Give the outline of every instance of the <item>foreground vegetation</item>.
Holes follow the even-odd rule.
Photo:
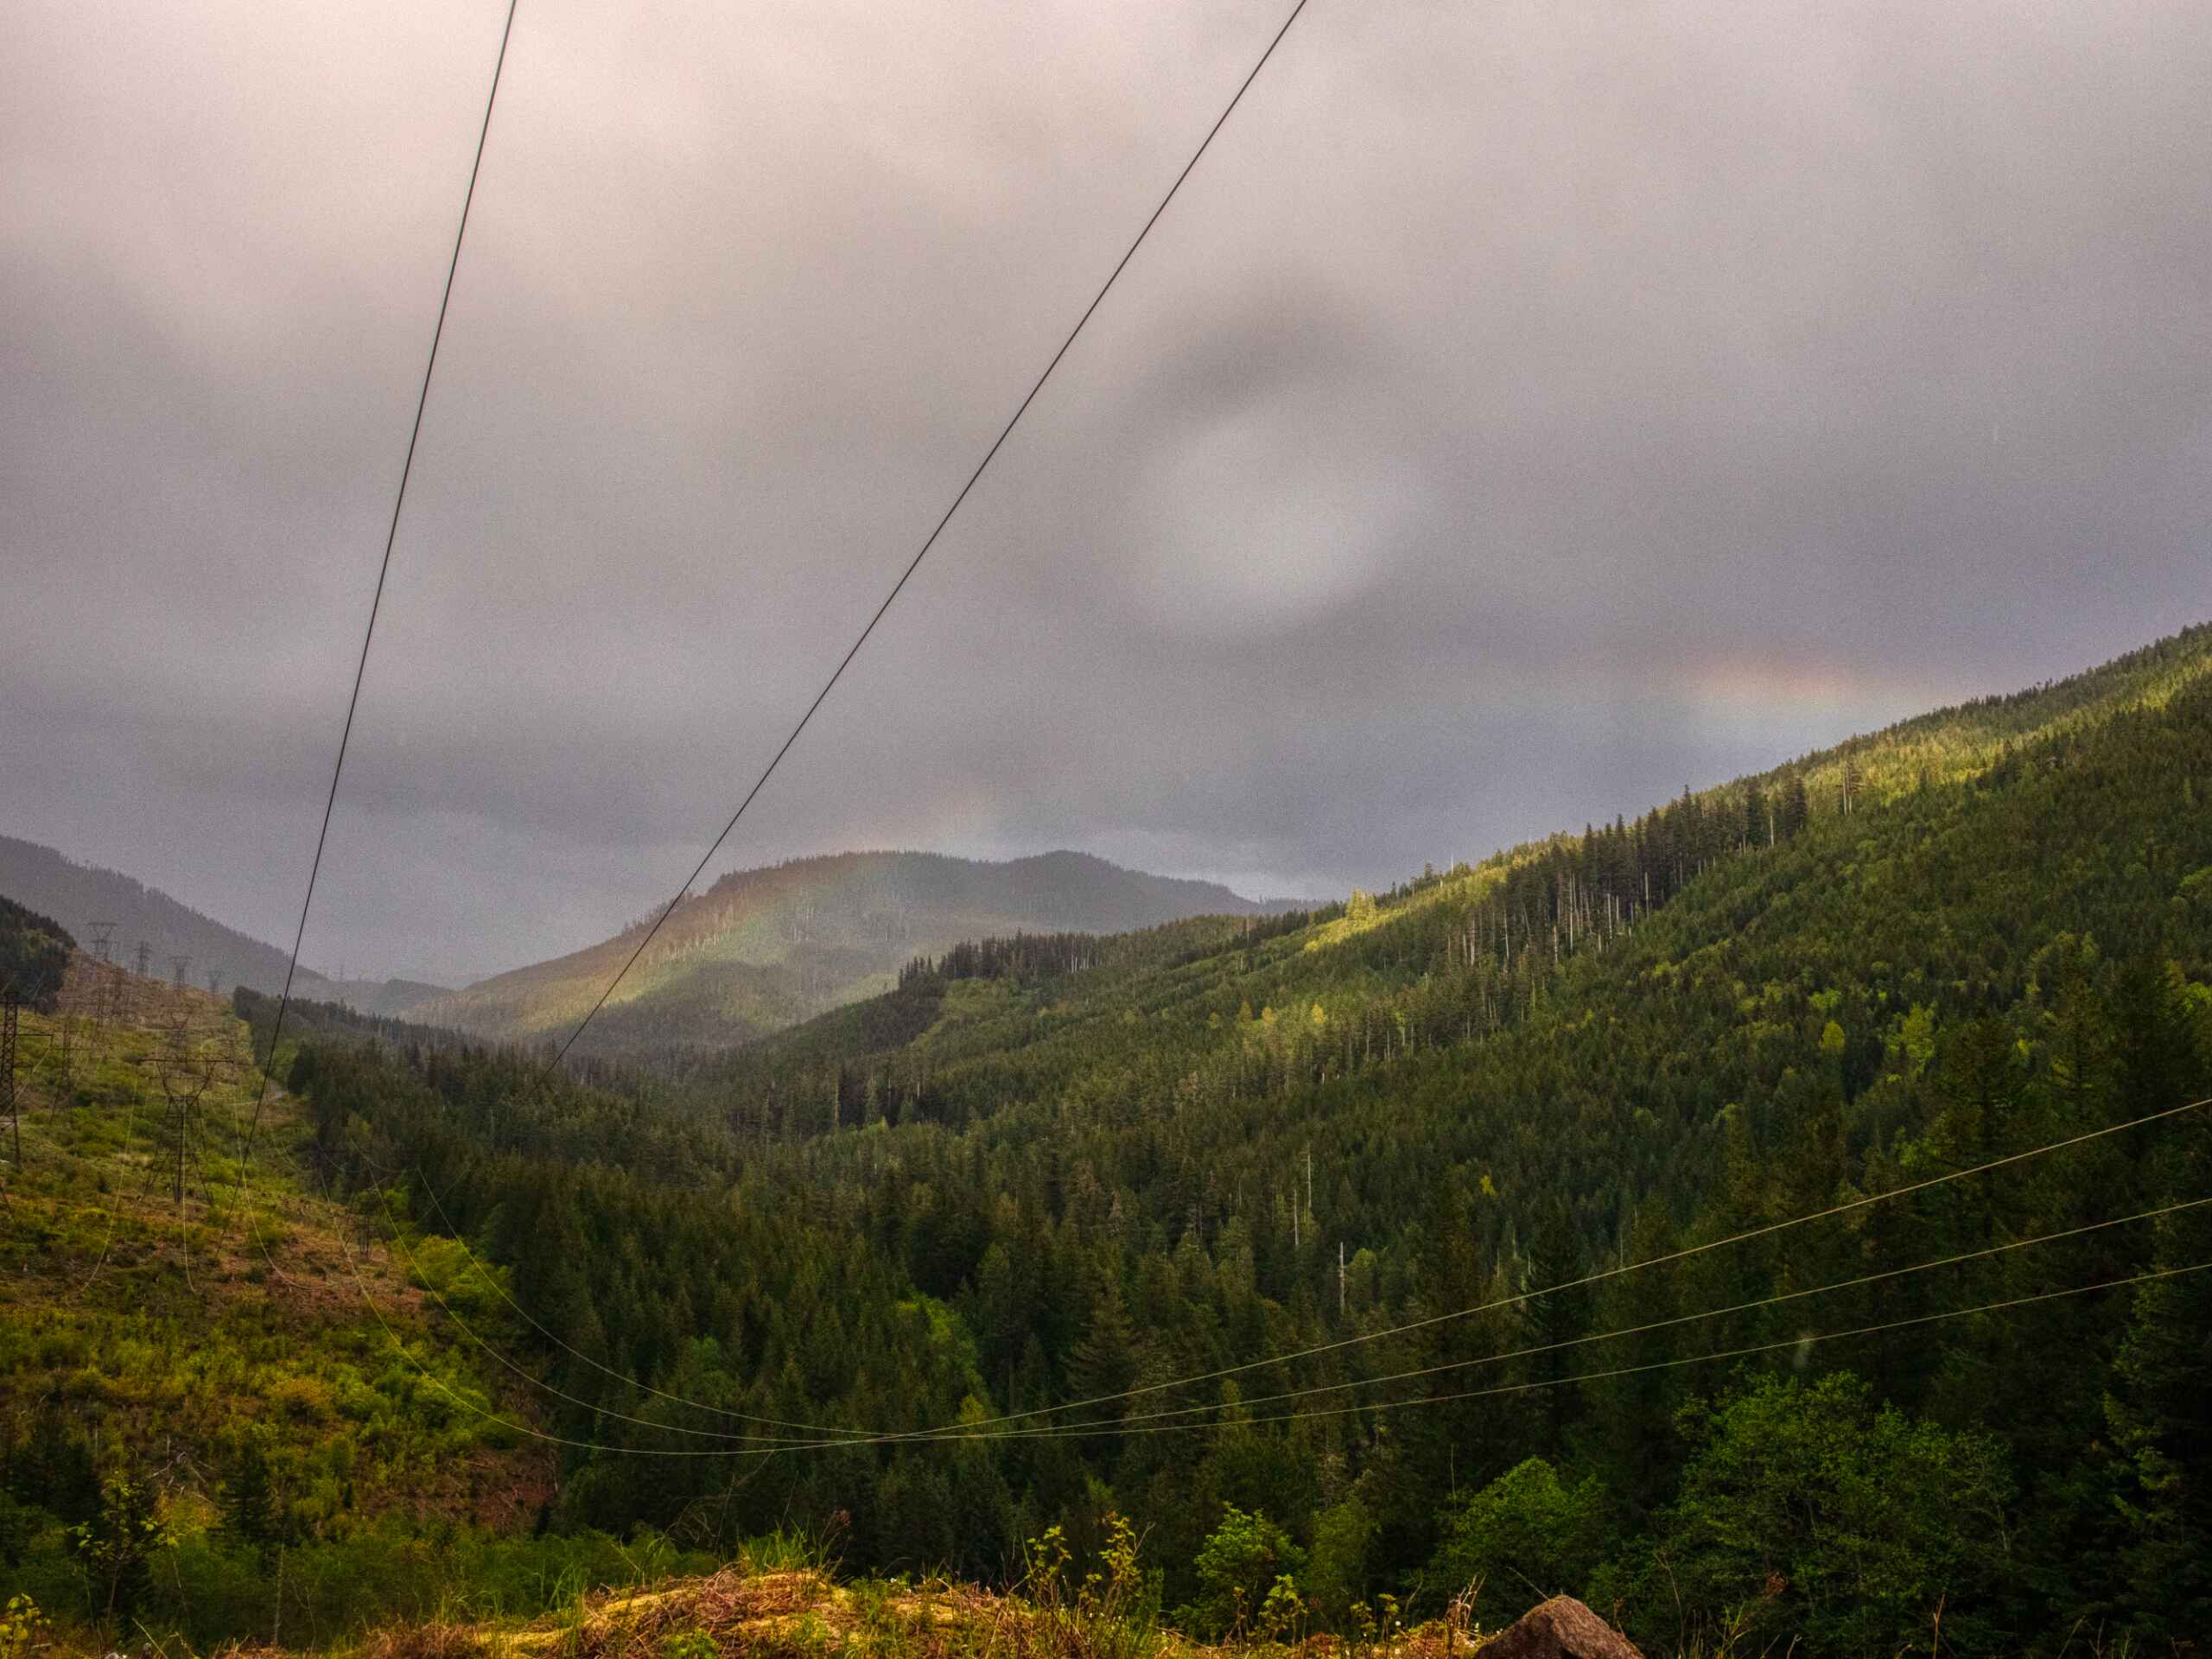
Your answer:
[[[1128,1516],[1154,1614],[1192,1640],[1305,1630],[1357,1643],[1392,1617],[1499,1624],[1554,1591],[1576,1592],[1654,1651],[2166,1651],[2212,1623],[2212,1115],[2108,1129],[2212,1094],[2212,640],[2199,630],[2077,681],[1929,717],[1783,770],[1303,917],[1187,921],[1109,941],[1008,940],[916,963],[888,994],[707,1065],[543,1077],[537,1058],[309,1007],[270,1064],[289,1092],[252,1147],[286,1235],[274,1259],[298,1283],[365,1259],[364,1283],[311,1306],[221,1238],[251,1230],[217,1137],[181,1205],[136,1196],[118,1227],[150,1290],[76,1312],[65,1287],[96,1255],[64,1212],[158,1149],[127,1126],[127,1091],[48,1112],[10,1202],[49,1206],[1,1274],[67,1342],[11,1351],[0,1377],[20,1421],[49,1410],[84,1448],[73,1498],[11,1454],[0,1560],[78,1586],[79,1618],[118,1619],[92,1575],[114,1483],[132,1483],[168,1532],[130,1595],[193,1641],[326,1642],[418,1604],[518,1615],[693,1549],[715,1560],[779,1529],[831,1537],[849,1572],[1034,1586],[1033,1539],[1109,1581]],[[316,1550],[360,1600],[300,1614],[282,1588]],[[158,1422],[75,1380],[162,1401],[199,1463],[167,1462]],[[246,993],[234,1004],[265,1050],[274,1010]],[[309,1382],[328,1393],[303,1413],[270,1403]]]
[[[366,1209],[322,1193],[312,1165],[295,1156],[296,1105],[278,1091],[251,1171],[236,1155],[260,1090],[242,1025],[226,1004],[79,960],[54,1013],[22,1018],[22,1158],[5,1188],[7,1228],[0,1236],[0,1586],[38,1608],[48,1629],[181,1637],[197,1649],[247,1632],[327,1642],[378,1621],[457,1605],[533,1611],[573,1598],[576,1588],[707,1561],[652,1537],[532,1536],[556,1472],[541,1445],[493,1419],[530,1420],[520,1382],[443,1324],[431,1297],[453,1267],[432,1243],[398,1257]],[[519,1345],[502,1305],[473,1280],[445,1287],[446,1303],[488,1339]]]
[[[1197,1643],[1160,1620],[1157,1573],[1144,1570],[1135,1537],[1121,1525],[1099,1569],[1080,1573],[1057,1532],[1029,1543],[1020,1582],[999,1592],[936,1576],[843,1579],[834,1570],[835,1541],[775,1535],[749,1543],[733,1562],[709,1574],[666,1574],[641,1567],[631,1580],[597,1592],[577,1589],[537,1617],[486,1616],[455,1601],[434,1617],[362,1631],[338,1650],[365,1659],[513,1659],[540,1654],[571,1659],[711,1659],[723,1654],[823,1659],[831,1655],[902,1659],[1259,1659],[1312,1650],[1304,1621],[1289,1613],[1255,1621],[1217,1643]],[[1449,1659],[1486,1639],[1461,1598],[1438,1619],[1408,1626],[1389,1600],[1342,1647],[1365,1659]],[[81,1651],[83,1632],[58,1631],[35,1606],[18,1598],[0,1638],[41,1651]],[[265,1644],[224,1651],[270,1655],[288,1650]]]

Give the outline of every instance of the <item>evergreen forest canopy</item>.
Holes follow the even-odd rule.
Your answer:
[[[45,1011],[51,1008],[61,986],[75,940],[60,924],[8,898],[0,895],[0,996]]]
[[[1181,919],[1109,938],[1023,935],[919,953],[887,992],[678,1073],[601,1063],[544,1083],[535,1055],[311,1008],[270,1061],[301,1103],[285,1149],[424,1290],[421,1363],[481,1343],[510,1372],[500,1391],[450,1387],[505,1446],[556,1464],[533,1521],[545,1539],[672,1537],[712,1552],[782,1528],[832,1539],[848,1568],[1010,1579],[1048,1527],[1094,1560],[1127,1516],[1168,1616],[1202,1637],[1250,1629],[1287,1595],[1318,1628],[1352,1632],[1387,1594],[1432,1609],[1471,1584],[1485,1628],[1559,1590],[1581,1595],[1655,1653],[1739,1645],[1839,1656],[1941,1643],[1956,1653],[2060,1653],[2082,1635],[2158,1651],[2212,1630],[2212,1116],[2201,1109],[2100,1134],[2212,1093],[2212,629],[2198,627],[2078,678],[1929,715],[1772,772],[1306,914]],[[325,1559],[381,1528],[270,1421],[236,1431],[199,1559]],[[103,1512],[92,1473],[65,1479],[16,1443],[0,1560],[54,1562],[62,1521]],[[151,1478],[112,1402],[86,1393],[9,1403],[105,1480]],[[274,1008],[244,992],[235,1001],[266,1053]],[[266,1637],[270,1605],[241,1596],[232,1630]]]

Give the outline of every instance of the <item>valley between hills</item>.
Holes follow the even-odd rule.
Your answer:
[[[1565,1591],[1655,1654],[2181,1652],[2212,1619],[2212,630],[2196,627],[2078,677],[1937,711],[1754,775],[1322,906],[1261,905],[1064,854],[1010,866],[855,854],[736,876],[682,905],[599,1043],[549,1077],[543,1047],[630,938],[390,1013],[311,995],[286,1010],[249,984],[218,996],[96,959],[68,919],[0,885],[0,963],[24,991],[0,1274],[0,1579],[13,1597],[5,1653],[245,1648],[412,1655],[918,1652],[1119,1659],[1212,1647],[1454,1653]]]

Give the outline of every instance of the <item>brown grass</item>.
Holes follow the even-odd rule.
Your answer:
[[[708,1637],[723,1652],[767,1653],[810,1648],[811,1643],[793,1643],[801,1621],[816,1620],[830,1628],[850,1625],[851,1594],[810,1570],[751,1575],[734,1567],[662,1590],[613,1594],[586,1604],[582,1615],[556,1623],[545,1620],[503,1639],[499,1645],[520,1654],[559,1654],[566,1659],[640,1659],[658,1654],[664,1640],[694,1631]],[[367,1659],[471,1659],[467,1655],[397,1653],[370,1655]]]
[[[541,1619],[522,1630],[484,1638],[480,1648],[399,1646],[365,1650],[365,1659],[479,1659],[480,1654],[526,1656],[531,1659],[671,1659],[697,1641],[721,1655],[761,1659],[1081,1659],[1130,1651],[1126,1636],[1113,1641],[1090,1621],[1039,1607],[1020,1598],[940,1580],[841,1586],[818,1570],[754,1573],[735,1565],[714,1574],[651,1591],[610,1594],[585,1601],[579,1613]],[[1357,1643],[1319,1634],[1290,1643],[1212,1647],[1162,1630],[1140,1643],[1152,1659],[1465,1659],[1479,1640],[1461,1621],[1450,1618],[1422,1625],[1387,1643]]]
[[[757,1572],[738,1564],[709,1576],[586,1598],[577,1608],[514,1629],[435,1620],[372,1633],[346,1654],[345,1659],[1076,1659],[1132,1651],[1125,1633],[1121,1639],[1015,1596],[939,1580],[839,1586],[820,1570]],[[1385,1640],[1360,1641],[1319,1634],[1288,1643],[1210,1645],[1165,1630],[1146,1635],[1140,1646],[1146,1659],[1468,1659],[1484,1639],[1459,1617],[1447,1616]],[[300,1659],[282,1649],[231,1644],[213,1659]]]

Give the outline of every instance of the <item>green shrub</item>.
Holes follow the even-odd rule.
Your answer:
[[[1716,1408],[1686,1408],[1681,1421],[1695,1448],[1659,1536],[1627,1572],[1611,1573],[1595,1592],[1602,1602],[1621,1595],[1643,1630],[1679,1640],[1675,1599],[1711,1611],[1747,1638],[1815,1656],[1895,1653],[1926,1638],[1937,1607],[1983,1605],[2003,1569],[2012,1482],[1996,1443],[1977,1433],[1955,1433],[1872,1402],[1866,1384],[1846,1372],[1808,1384],[1764,1376]],[[2003,1639],[1970,1618],[1944,1614],[1942,1647],[1960,1655],[2005,1651]]]
[[[1278,1581],[1304,1571],[1306,1558],[1283,1529],[1258,1511],[1247,1513],[1233,1504],[1225,1504],[1223,1522],[1200,1549],[1193,1565],[1201,1589],[1196,1599],[1176,1611],[1175,1622],[1190,1633],[1209,1639],[1241,1635],[1254,1627]]]
[[[174,1541],[158,1513],[154,1492],[143,1484],[119,1475],[103,1483],[100,1507],[91,1519],[72,1529],[70,1535],[92,1585],[97,1612],[121,1620],[129,1619],[149,1586],[149,1563],[154,1554]]]
[[[1366,1598],[1369,1556],[1376,1531],[1376,1522],[1365,1505],[1352,1497],[1317,1515],[1306,1584],[1320,1613],[1330,1628],[1342,1633],[1351,1629],[1352,1608]]]
[[[1432,1573],[1446,1594],[1472,1591],[1471,1611],[1480,1624],[1492,1629],[1510,1622],[1534,1602],[1560,1593],[1580,1594],[1602,1554],[1605,1534],[1605,1499],[1594,1478],[1567,1484],[1549,1463],[1541,1458],[1526,1460],[1447,1511],[1445,1538],[1432,1561]]]
[[[49,1624],[35,1599],[28,1594],[12,1594],[0,1614],[0,1659],[26,1659],[46,1646]]]

